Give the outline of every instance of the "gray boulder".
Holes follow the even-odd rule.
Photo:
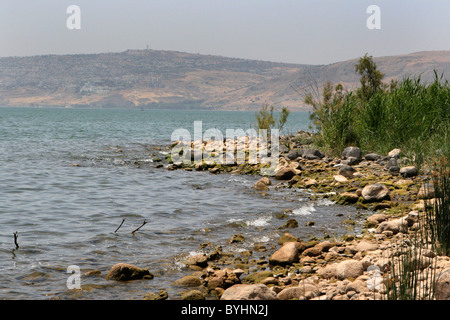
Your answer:
[[[361,160],[362,156],[362,153],[360,148],[356,147],[348,147],[344,149],[342,153],[342,159],[346,159],[349,157],[353,157],[357,159],[357,161]]]

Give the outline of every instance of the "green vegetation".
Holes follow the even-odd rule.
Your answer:
[[[422,83],[420,77],[414,79],[408,77],[399,82],[391,81],[390,85],[381,82],[383,74],[377,70],[376,66],[371,57],[365,55],[354,68],[361,76],[361,87],[355,92],[346,92],[341,84],[335,86],[328,82],[324,84],[321,96],[308,93],[303,100],[314,108],[311,116],[312,124],[317,133],[315,137],[315,143],[327,151],[338,155],[348,145],[358,146],[365,152],[375,152],[383,155],[395,148],[400,148],[403,154],[419,167],[433,159],[443,156],[448,158],[450,154],[450,84],[435,72],[435,78],[433,83],[427,84]]]
[[[274,110],[274,107],[269,105],[265,104],[255,115],[257,122],[257,129],[264,129],[269,131],[277,125],[277,129],[281,132],[283,127],[286,122],[290,112],[287,107],[283,107],[279,115],[278,121],[276,121],[273,114]]]

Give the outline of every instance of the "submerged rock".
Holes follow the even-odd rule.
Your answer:
[[[152,279],[153,275],[147,269],[143,269],[133,265],[125,263],[118,263],[112,267],[106,277],[107,280],[111,280],[124,281],[142,279]]]

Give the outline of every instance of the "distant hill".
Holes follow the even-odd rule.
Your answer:
[[[83,54],[71,55],[47,55],[27,57],[10,57],[0,58],[0,106],[31,106],[151,108],[160,108],[228,110],[256,110],[266,103],[277,107],[286,106],[293,110],[305,109],[302,96],[312,84],[316,83],[321,87],[322,83],[328,80],[334,83],[340,82],[350,89],[358,86],[359,76],[353,71],[357,59],[326,65],[308,65],[280,63],[169,51],[149,50],[130,50],[120,53]],[[375,58],[379,70],[386,74],[385,79],[400,79],[409,75],[416,76],[420,75],[424,81],[430,81],[434,75],[433,70],[437,70],[439,74],[450,75],[450,51],[427,51],[404,55]]]

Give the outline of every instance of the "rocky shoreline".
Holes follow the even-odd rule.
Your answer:
[[[385,300],[388,289],[393,283],[392,272],[405,253],[405,245],[410,243],[410,237],[420,229],[425,201],[433,201],[434,195],[429,183],[430,177],[409,165],[399,149],[394,149],[387,155],[369,154],[363,155],[359,148],[351,147],[345,149],[340,157],[328,157],[320,151],[311,147],[311,134],[300,130],[296,135],[282,136],[280,140],[280,164],[273,177],[262,177],[254,184],[254,188],[263,194],[282,188],[297,188],[308,189],[317,197],[327,198],[339,204],[355,206],[359,209],[375,211],[366,220],[363,232],[357,235],[347,235],[339,239],[330,238],[305,242],[287,231],[274,245],[257,245],[250,251],[242,252],[238,255],[223,252],[221,246],[205,243],[198,246],[206,253],[189,256],[184,262],[187,274],[173,283],[182,290],[181,300],[192,300],[216,299],[225,300]],[[414,264],[419,286],[429,288],[435,283],[434,299],[450,300],[450,257],[440,256],[427,245],[413,257],[420,262]],[[156,166],[170,170],[208,171],[212,174],[258,174],[263,164],[221,164],[205,161],[195,164],[173,162],[168,152],[165,159],[155,158]],[[106,278],[118,281],[154,278],[148,270],[131,265],[120,263],[112,267]],[[142,299],[151,300],[171,299],[165,290],[146,294]],[[229,243],[238,243],[244,240],[242,235],[237,234],[229,239]],[[431,290],[422,290],[418,299],[430,299]],[[211,151],[212,141],[202,141],[203,148]],[[285,224],[295,229],[296,219],[289,219]],[[180,142],[176,142],[164,150],[169,151]],[[246,142],[243,146],[247,151],[250,146]]]

